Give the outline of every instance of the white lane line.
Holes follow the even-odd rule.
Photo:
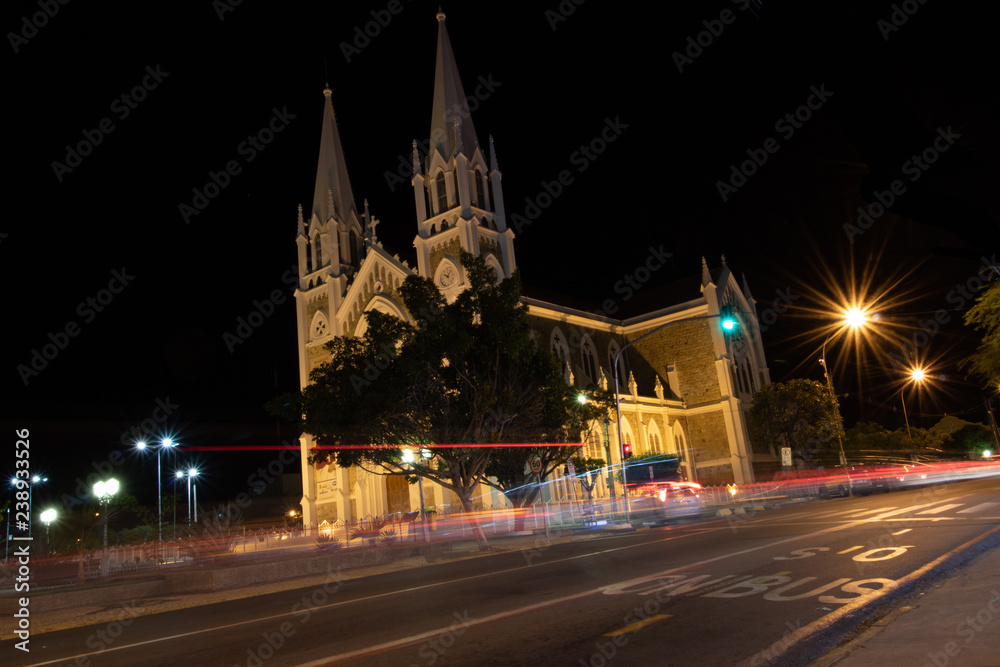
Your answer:
[[[957,514],[962,514],[977,513],[993,507],[999,504],[998,502],[987,502],[962,510],[958,511]]]
[[[945,511],[959,507],[963,506],[963,503],[953,503],[944,505],[934,508],[925,510],[917,513],[918,515],[935,514],[941,513]]]
[[[886,508],[873,509],[867,510],[849,515],[849,518],[859,518],[864,516],[868,514],[872,514],[877,513],[881,511],[886,511],[896,509],[896,507],[884,507]]]

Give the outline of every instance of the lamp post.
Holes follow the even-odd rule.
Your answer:
[[[157,489],[158,511],[158,544],[162,547],[162,489],[161,484],[162,480],[161,467],[161,453],[164,448],[170,449],[175,445],[170,438],[164,438],[161,442],[160,446],[156,448],[157,460]],[[146,442],[141,441],[135,445],[140,450],[145,450],[147,446]]]
[[[829,372],[826,350],[828,344],[832,338],[847,329],[851,330],[861,328],[867,319],[865,312],[856,307],[851,307],[844,313],[843,326],[829,335],[823,342],[820,362],[823,367],[827,386],[835,407],[837,421],[835,430],[838,444],[841,465],[843,465],[847,476],[847,487],[849,497],[853,497],[853,490],[850,475],[850,471],[846,460],[841,433],[842,429],[842,419],[840,413],[838,399],[833,387],[831,376]]]
[[[192,478],[198,475],[199,471],[193,467],[188,469],[186,473],[183,471],[177,471],[175,476],[179,479],[186,476],[187,478],[187,492],[188,514],[188,526],[190,529],[192,517],[191,483]],[[196,488],[195,490],[195,499],[196,497]],[[197,520],[195,513],[195,521]]]
[[[420,510],[421,523],[424,535],[425,542],[429,542],[429,532],[426,519],[426,513],[424,505],[424,498],[422,482],[422,476],[418,475],[418,482]],[[403,459],[408,465],[412,471],[415,460],[413,451],[406,448],[403,452]],[[421,457],[426,460],[432,458],[433,454],[429,449],[420,449]]]
[[[55,510],[50,508],[42,512],[40,516],[41,519],[45,525],[46,529],[46,551],[47,555],[51,552],[49,534],[49,524],[56,519],[57,514]]]
[[[102,560],[102,575],[107,576],[109,572],[109,560],[107,550],[107,534],[109,517],[107,507],[109,500],[116,494],[119,489],[119,483],[116,479],[112,478],[106,481],[100,481],[96,483],[93,488],[94,494],[104,508],[103,548],[104,552]]]
[[[687,322],[711,319],[720,319],[722,328],[729,332],[737,326],[737,320],[729,314],[724,312],[716,313],[716,314],[684,318],[664,323],[636,339],[627,343],[619,349],[613,362],[615,391],[619,454],[622,462],[623,482],[623,492],[625,500],[626,523],[630,523],[630,504],[627,487],[627,471],[621,425],[621,413],[619,383],[619,360],[623,352],[628,348],[651,335],[660,331],[669,326]],[[608,460],[609,467],[612,461]]]
[[[904,385],[901,389],[901,400],[904,417],[904,421],[907,429],[908,438],[910,441],[912,447],[913,441],[907,414],[906,409],[904,392],[907,385]],[[924,369],[919,367],[911,369],[910,374],[910,380],[916,383],[922,383],[926,377],[926,373]]]

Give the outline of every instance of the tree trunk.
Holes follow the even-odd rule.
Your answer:
[[[480,524],[473,505],[471,498],[463,497],[461,499],[463,508],[466,513],[466,517],[469,521],[471,525],[474,536],[475,535],[480,551],[490,551],[490,546]]]

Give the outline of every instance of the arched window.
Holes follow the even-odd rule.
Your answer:
[[[609,367],[611,370],[611,377],[608,379],[613,383],[615,372],[615,366],[614,361],[619,352],[620,348],[616,342],[612,341],[609,346]],[[620,389],[624,389],[628,380],[625,370],[624,354],[618,360],[618,383]]]
[[[483,176],[479,168],[475,169],[476,197],[476,203],[480,209],[486,209],[486,200],[484,188],[484,181]]]
[[[563,335],[557,327],[551,335],[551,347],[552,353],[560,359],[563,364],[568,363],[569,357],[569,351]]]
[[[350,261],[353,266],[357,266],[359,262],[359,242],[358,235],[355,230],[351,230],[349,234]]]
[[[440,213],[448,209],[448,199],[444,173],[443,171],[439,171],[435,181],[436,185],[437,201],[437,209],[436,213]]]
[[[584,372],[589,380],[596,383],[597,379],[597,366],[596,355],[593,344],[587,336],[582,343],[581,351],[583,362],[583,366]]]

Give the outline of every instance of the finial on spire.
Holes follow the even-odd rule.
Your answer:
[[[298,206],[298,210],[297,219],[298,225],[299,235],[305,237],[305,225],[303,215],[303,208],[301,202]]]
[[[417,141],[413,139],[412,146],[413,149],[412,154],[412,166],[414,175],[420,175],[422,174],[420,166],[419,155]]]
[[[444,22],[446,17],[441,6],[439,4],[438,12],[436,16],[437,20],[442,23]]]
[[[493,170],[499,172],[498,162],[497,160],[494,143],[493,136],[490,134],[489,139],[490,156],[491,166]]]
[[[703,286],[709,284],[711,281],[711,276],[707,264],[706,260],[703,255],[701,259],[702,267],[702,278]]]
[[[726,266],[726,258],[724,252],[721,256],[721,260],[722,266]]]

